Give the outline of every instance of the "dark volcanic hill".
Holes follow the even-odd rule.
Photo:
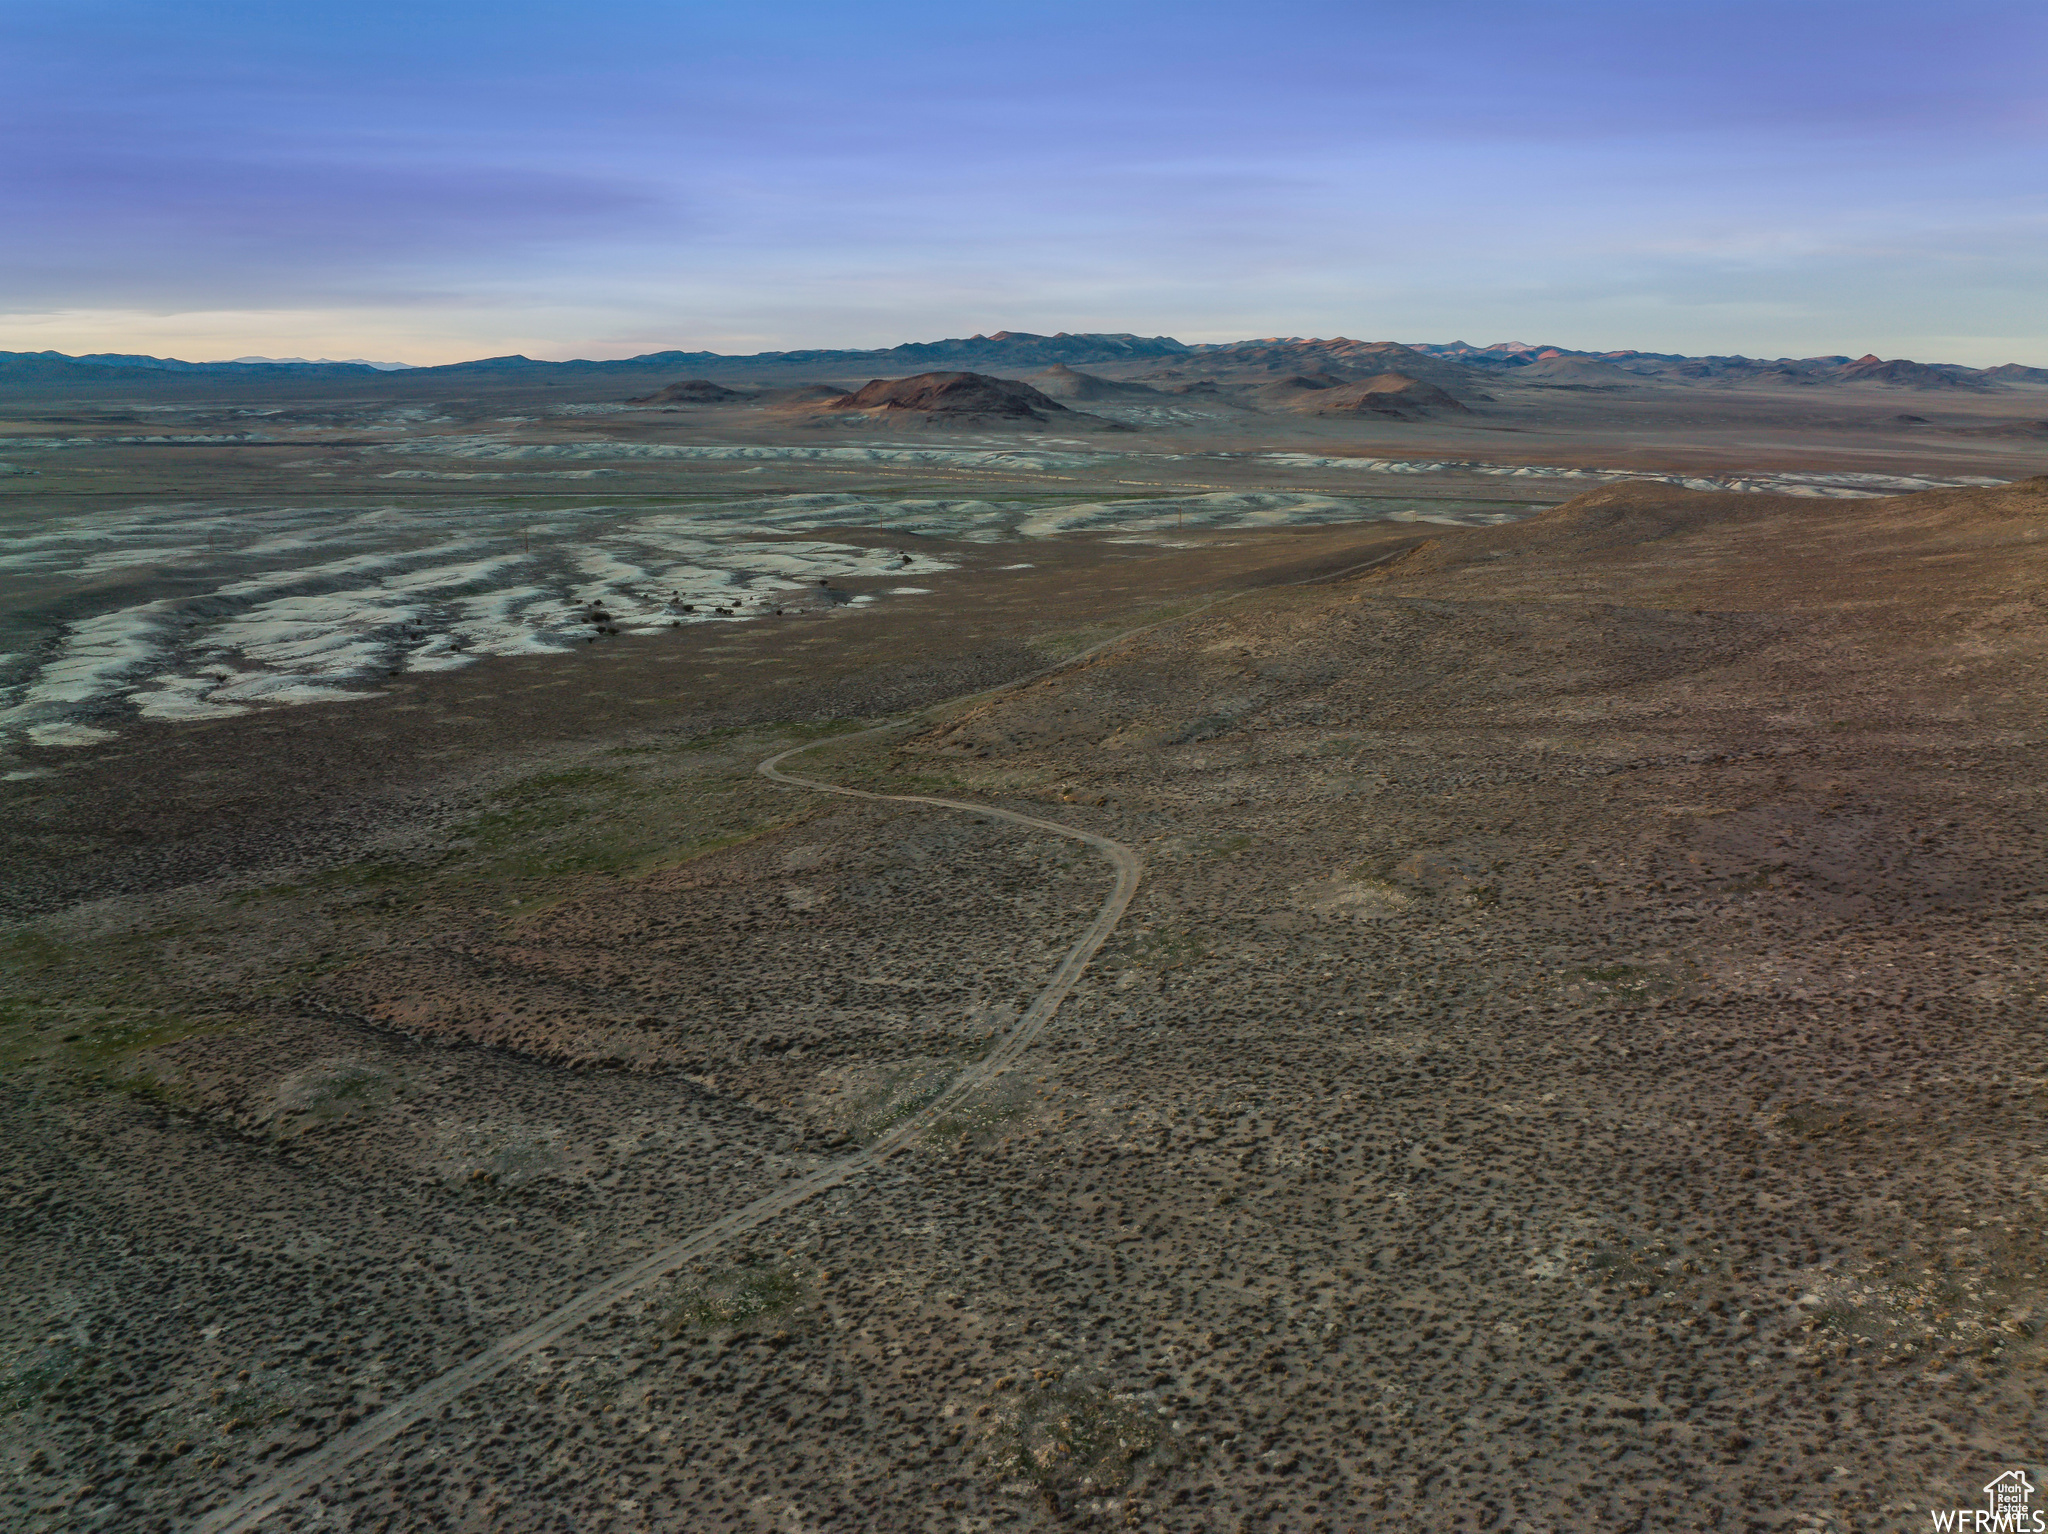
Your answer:
[[[846,393],[844,386],[817,382],[795,384],[761,391],[756,397],[759,403],[780,407],[816,406],[838,399]]]
[[[857,390],[823,404],[823,411],[884,416],[918,416],[928,424],[1006,422],[1043,422],[1056,417],[1073,424],[1093,424],[1095,419],[1080,415],[1026,383],[969,372],[930,372],[897,379],[876,379]]]
[[[1385,373],[1359,383],[1341,383],[1333,387],[1298,393],[1287,407],[1301,413],[1330,416],[1370,415],[1405,418],[1424,415],[1434,408],[1466,413],[1469,409],[1453,395],[1432,384],[1398,373]]]
[[[728,403],[743,400],[749,396],[704,379],[691,379],[668,385],[652,394],[634,399],[628,403],[643,404],[690,403]]]
[[[1290,407],[1299,398],[1343,385],[1348,381],[1335,373],[1319,372],[1293,374],[1256,385],[1251,391],[1258,399]]]

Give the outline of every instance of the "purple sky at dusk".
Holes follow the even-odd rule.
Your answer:
[[[17,3],[0,5],[0,348],[377,357],[426,363],[513,351],[548,357],[882,344],[991,330],[1128,330],[1201,341],[1286,333],[1799,355],[1862,351],[1977,364],[2048,361],[2048,14],[2040,0],[1775,3],[1235,3],[845,4],[273,3]]]

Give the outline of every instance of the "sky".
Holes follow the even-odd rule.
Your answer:
[[[1189,342],[1295,335],[1793,356],[1866,353],[1975,364],[2048,364],[2048,11],[2042,0],[1427,0],[1034,0],[1034,4],[491,0],[297,5],[268,0],[0,0],[0,349],[344,357],[429,363],[516,352],[547,358],[883,345],[1000,330],[1165,333]]]

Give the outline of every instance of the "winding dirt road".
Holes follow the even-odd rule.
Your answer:
[[[1115,881],[1089,926],[1027,1010],[986,1056],[960,1074],[941,1096],[857,1153],[825,1166],[651,1254],[602,1284],[584,1291],[539,1319],[298,1459],[194,1525],[199,1534],[239,1534],[335,1477],[470,1390],[534,1355],[593,1318],[733,1239],[873,1169],[926,1130],[934,1120],[1005,1073],[1046,1025],[1126,912],[1138,888],[1143,864],[1135,850],[1107,836],[989,805],[928,796],[878,794],[784,773],[779,764],[823,741],[781,752],[761,763],[758,770],[773,781],[791,788],[882,802],[915,804],[960,811],[1084,842],[1103,854],[1115,869]],[[1061,663],[1060,669],[1132,636],[1127,633]],[[868,736],[902,728],[912,722],[899,719],[858,733]],[[1011,688],[1039,679],[1043,672],[1007,685]]]
[[[1124,916],[1135,895],[1144,867],[1138,854],[1120,841],[1073,826],[984,804],[929,796],[879,794],[785,773],[780,764],[823,741],[780,752],[758,764],[761,774],[791,789],[960,811],[1083,842],[1107,857],[1116,877],[1091,923],[1028,1009],[985,1057],[959,1075],[942,1095],[858,1152],[819,1169],[652,1254],[603,1283],[580,1293],[536,1321],[287,1465],[194,1525],[195,1534],[241,1534],[448,1406],[467,1391],[533,1356],[603,1312],[762,1224],[876,1168],[956,1105],[1002,1076],[1042,1030]],[[1128,630],[1030,675],[940,707],[950,708],[1020,689],[1159,627],[1185,620],[1250,593],[1239,590],[1218,595],[1187,612]],[[1321,584],[1384,563],[1407,549],[1406,544],[1356,565],[1287,584]],[[912,717],[832,739],[843,741],[900,729],[916,722]]]

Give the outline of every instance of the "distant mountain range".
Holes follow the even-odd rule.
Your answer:
[[[1882,359],[1872,354],[1853,359],[1845,355],[1766,359],[1732,355],[1693,356],[1625,350],[1590,352],[1512,342],[1479,347],[1464,341],[1439,345],[1420,342],[1412,349],[1468,365],[1507,371],[1553,364],[1569,360],[1604,366],[1633,377],[1739,381],[1753,379],[1793,383],[1864,382],[1915,388],[1980,387],[2001,382],[2048,383],[2048,370],[2012,363],[1982,370],[1954,364]]]
[[[343,359],[308,359],[300,357],[277,358],[258,356],[245,356],[229,360],[230,365],[245,365],[249,364],[302,366],[345,365],[363,366],[380,371],[399,371],[411,369],[414,365],[402,362],[376,361],[361,358]],[[200,364],[197,366],[215,366],[220,364]]]
[[[546,361],[513,355],[428,367],[358,359],[246,358],[198,363],[143,355],[0,351],[0,382],[111,381],[139,371],[247,379],[282,376],[335,379],[400,374],[409,379],[439,376],[562,377],[614,374],[657,375],[752,372],[899,375],[944,370],[1020,370],[1079,364],[1153,369],[1153,376],[1183,377],[1212,369],[1234,374],[1397,371],[1436,382],[1471,381],[1475,375],[1551,387],[1627,387],[1644,383],[1801,385],[1870,384],[1919,390],[1995,388],[2005,384],[2048,384],[2048,369],[2012,364],[1987,369],[1875,357],[1752,358],[1743,356],[1696,356],[1628,350],[1595,352],[1523,343],[1401,343],[1291,337],[1189,345],[1172,338],[1100,333],[1043,335],[1005,332],[870,350],[800,350],[733,355],[704,351],[662,351],[623,359]]]
[[[739,367],[836,371],[869,370],[885,375],[982,368],[1038,368],[1060,363],[1108,363],[1187,356],[1198,350],[1169,337],[1142,337],[1126,334],[1060,334],[1048,336],[1002,331],[993,334],[869,350],[810,349],[735,355],[706,352],[666,351],[610,361],[544,362],[516,355],[417,369],[421,373],[515,373],[565,369],[624,372],[729,370]]]
[[[405,364],[371,362],[360,359],[339,362],[326,360],[241,358],[232,361],[194,362],[136,354],[89,354],[74,356],[51,351],[29,352],[0,351],[0,380],[104,381],[139,372],[250,378],[283,375],[307,377],[375,376],[396,371],[415,371]]]

